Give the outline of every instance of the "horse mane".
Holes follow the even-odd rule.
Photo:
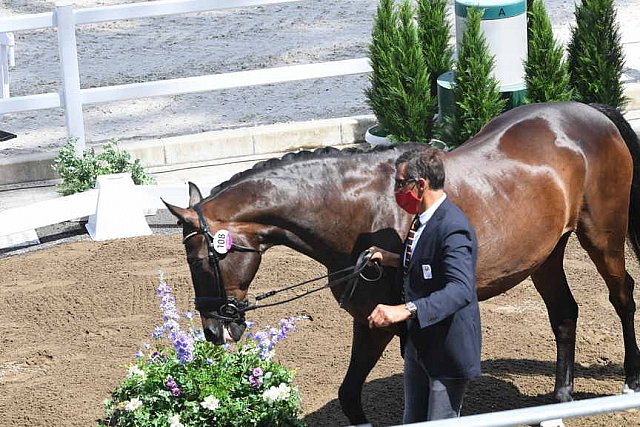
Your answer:
[[[273,158],[258,162],[252,168],[236,173],[228,180],[212,188],[209,198],[217,195],[233,184],[262,172],[298,162],[316,159],[329,158],[348,157],[360,154],[375,152],[394,150],[399,147],[395,144],[387,146],[378,146],[362,148],[360,147],[349,147],[342,149],[335,148],[330,146],[318,148],[314,150],[303,150],[287,153],[280,158]]]

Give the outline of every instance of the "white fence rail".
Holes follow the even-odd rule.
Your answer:
[[[431,427],[502,427],[520,425],[535,424],[551,420],[553,422],[545,425],[561,425],[561,419],[570,418],[623,410],[640,408],[640,393],[630,393],[621,395],[587,399],[564,403],[553,404],[534,407],[462,417],[455,419],[451,419],[412,424],[412,426]],[[640,424],[640,412],[638,418]]]
[[[85,148],[85,131],[82,106],[87,105],[147,97],[173,95],[317,78],[366,73],[371,71],[368,60],[364,58],[271,68],[213,75],[82,89],[80,83],[77,49],[75,30],[76,25],[119,20],[152,17],[300,1],[296,0],[218,0],[214,2],[207,0],[166,0],[74,10],[70,4],[58,4],[53,12],[21,16],[0,18],[0,33],[57,27],[59,48],[63,80],[63,85],[59,92],[0,99],[0,114],[64,107],[68,136],[77,138],[75,151],[80,154]],[[8,93],[8,71],[0,66],[0,77],[7,79],[7,97]]]
[[[86,229],[94,240],[105,240],[146,235],[150,235],[151,231],[145,219],[145,212],[164,208],[161,198],[170,203],[180,206],[188,205],[188,184],[174,185],[134,185],[129,174],[99,175],[96,189],[39,202],[28,205],[0,211],[0,248],[20,246],[38,241],[35,229],[83,217],[90,217]]]

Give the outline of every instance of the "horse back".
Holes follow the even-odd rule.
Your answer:
[[[513,109],[488,123],[479,133],[446,157],[447,192],[465,212],[476,229],[479,241],[478,288],[486,287],[486,293],[479,291],[480,298],[487,298],[514,286],[532,273],[551,253],[563,235],[578,228],[586,212],[611,212],[605,207],[615,205],[625,212],[624,201],[628,202],[633,166],[629,152],[615,124],[603,114],[588,105],[570,102],[562,103],[533,104]]]

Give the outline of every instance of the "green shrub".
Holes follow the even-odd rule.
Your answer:
[[[163,323],[153,332],[154,345],[147,344],[136,355],[136,361],[128,367],[127,375],[112,394],[111,399],[105,401],[105,419],[99,422],[101,426],[137,427],[156,426],[187,427],[238,426],[303,426],[299,418],[300,400],[297,388],[292,385],[294,372],[273,361],[274,345],[296,327],[294,322],[301,318],[282,319],[278,328],[268,328],[249,335],[234,348],[214,345],[204,340],[202,330],[193,327],[193,315],[188,311],[183,317],[177,312],[170,288],[161,277],[157,293],[161,300]],[[189,327],[184,330],[179,324],[182,317],[188,319]]]
[[[527,102],[541,102],[564,101],[573,99],[574,95],[570,85],[568,67],[563,58],[563,47],[554,40],[551,24],[546,10],[542,0],[532,0],[528,15],[528,57],[525,63],[525,79],[527,87]]]
[[[396,65],[395,52],[399,37],[398,26],[398,17],[395,11],[393,0],[380,0],[373,23],[372,37],[368,50],[369,59],[372,71],[369,75],[370,87],[365,90],[367,101],[374,113],[381,127],[387,129],[393,127],[393,122],[388,113],[394,105],[389,104],[395,100],[393,96],[393,89],[400,80],[399,71]]]
[[[477,133],[485,124],[504,110],[506,103],[501,97],[497,80],[491,75],[494,65],[494,57],[490,54],[486,40],[481,31],[480,25],[483,11],[476,7],[467,8],[467,22],[456,63],[453,90],[455,102],[454,114],[444,120],[445,125],[442,130],[442,138],[449,148],[455,148]]]
[[[97,155],[93,149],[86,150],[79,158],[75,152],[75,139],[69,139],[66,145],[62,147],[53,162],[53,168],[62,179],[62,183],[58,185],[58,191],[64,195],[68,195],[95,188],[97,176],[101,175],[127,172],[131,174],[132,179],[135,184],[151,184],[155,180],[145,172],[138,159],[133,159],[130,153],[119,148],[117,140],[113,139],[103,146],[103,151]]]
[[[429,74],[420,42],[414,15],[415,10],[411,0],[404,0],[397,8],[391,0],[381,0],[374,21],[372,33],[372,40],[369,47],[369,57],[373,71],[370,76],[371,87],[365,91],[368,102],[382,127],[391,139],[398,141],[407,141],[428,142],[432,136],[436,106],[436,99],[431,95]]]
[[[621,78],[624,65],[624,58],[613,0],[584,0],[576,6],[575,19],[576,26],[572,28],[571,40],[568,46],[568,61],[571,86],[576,91],[577,99],[586,103],[596,102],[622,108],[628,101],[624,94]]]
[[[451,25],[447,18],[447,12],[448,2],[445,0],[417,0],[418,12],[417,17],[419,38],[425,59],[426,67],[430,74],[430,92],[433,99],[437,98],[437,78],[442,74],[450,70],[452,66],[452,60],[454,51],[453,46],[449,44],[450,39]]]

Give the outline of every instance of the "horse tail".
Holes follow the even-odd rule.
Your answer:
[[[628,227],[628,236],[633,250],[637,258],[640,259],[640,142],[636,133],[631,126],[625,119],[620,111],[613,107],[607,105],[597,104],[590,104],[590,106],[601,112],[615,124],[626,144],[633,160],[633,175],[630,196]]]

